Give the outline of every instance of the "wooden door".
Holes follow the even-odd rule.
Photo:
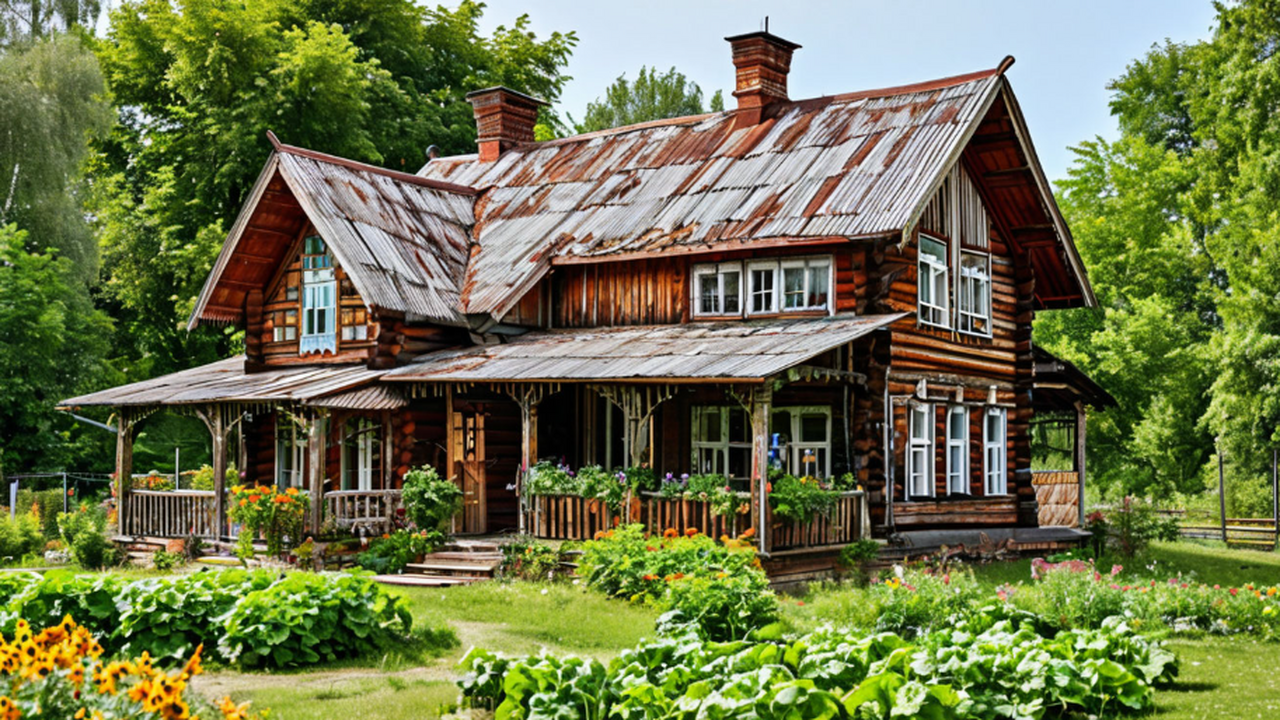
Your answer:
[[[487,532],[486,479],[484,445],[484,417],[481,411],[463,411],[456,413],[455,426],[459,443],[457,475],[460,479],[463,492],[462,534],[481,534]]]

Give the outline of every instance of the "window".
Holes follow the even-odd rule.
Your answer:
[[[342,489],[368,491],[373,489],[373,480],[375,473],[375,461],[379,451],[378,434],[378,426],[373,420],[366,418],[356,418],[348,421],[344,427],[345,434],[342,444]]]
[[[982,335],[990,335],[991,331],[990,313],[991,295],[990,257],[985,254],[962,252],[959,285],[958,311],[959,331]]]
[[[747,264],[750,282],[748,314],[777,313],[777,276],[778,268],[777,263],[769,262],[755,262]]]
[[[750,422],[746,412],[741,407],[693,407],[693,465],[695,474],[720,474],[730,477],[744,478],[750,476],[752,444]]]
[[[724,263],[719,265],[711,264],[694,266],[694,301],[695,315],[741,315],[741,279],[742,267],[741,263]]]
[[[1007,415],[1005,409],[995,408],[988,408],[985,415],[984,429],[985,495],[1007,495],[1007,480],[1006,465],[1007,461],[1006,434]]]
[[[943,327],[949,327],[948,318],[948,295],[947,248],[945,244],[922,233],[919,238],[918,283],[918,316],[921,323]]]
[[[818,258],[816,259],[788,260],[781,262],[782,280],[782,307],[784,311],[801,310],[827,310],[829,302],[830,258]]]
[[[967,494],[969,490],[969,431],[968,414],[965,407],[957,405],[948,408],[947,441],[947,478],[948,492],[955,494]]]
[[[934,493],[934,430],[932,404],[913,404],[908,407],[909,439],[907,451],[907,498],[920,497],[932,497]]]
[[[278,412],[276,418],[276,433],[275,482],[280,488],[295,487],[304,487],[303,469],[307,443],[305,434],[292,419]]]
[[[770,446],[771,464],[791,474],[830,477],[832,411],[828,406],[774,408],[770,420]],[[750,418],[746,411],[739,407],[698,406],[693,408],[693,473],[717,473],[733,478],[748,478],[751,472],[753,442]]]
[[[303,331],[299,349],[301,354],[313,352],[336,352],[336,284],[332,260],[322,239],[317,236],[310,236],[305,239],[303,259]]]
[[[282,312],[277,312],[273,314],[273,342],[293,341],[297,339],[297,313],[294,309]]]

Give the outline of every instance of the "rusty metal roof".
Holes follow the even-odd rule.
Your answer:
[[[503,313],[553,263],[747,246],[760,239],[858,238],[894,234],[913,222],[1002,86],[1001,68],[913,86],[794,102],[760,125],[737,127],[733,111],[662,121],[515,147],[491,163],[481,163],[475,155],[435,159],[418,172],[423,177],[466,185],[481,191],[474,234],[478,249],[469,266],[462,296],[464,313]]]
[[[360,365],[332,365],[285,367],[246,374],[244,356],[238,356],[202,366],[139,382],[68,399],[58,403],[60,407],[104,406],[163,406],[190,405],[213,402],[268,403],[302,403],[368,385],[382,375],[383,371],[371,371]]]
[[[405,407],[409,403],[408,399],[399,389],[383,385],[372,385],[365,387],[316,398],[305,402],[309,406],[351,410],[393,410]]]
[[[385,375],[383,381],[452,382],[557,381],[726,381],[768,378],[907,316],[907,313],[871,316],[840,315],[781,320],[716,322],[581,330],[555,330],[526,333],[503,344],[437,352]]]
[[[278,143],[257,185],[262,186],[277,172],[368,304],[444,324],[465,325],[460,313],[460,288],[468,259],[475,192],[469,188],[438,182]],[[257,203],[251,198],[228,238],[194,310],[191,322],[223,319],[207,307],[245,232],[254,232],[250,219]]]

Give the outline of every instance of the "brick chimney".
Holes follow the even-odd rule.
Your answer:
[[[534,141],[534,130],[539,108],[549,104],[544,101],[504,87],[499,86],[471,92],[464,97],[472,104],[477,127],[477,139],[480,162],[491,162],[498,159],[501,153],[518,144]]]
[[[793,52],[801,46],[771,34],[767,30],[724,38],[731,44],[733,61],[736,69],[736,89],[732,94],[738,100],[736,123],[739,127],[758,124],[765,118],[768,108],[773,104],[788,101],[787,88],[787,79]]]

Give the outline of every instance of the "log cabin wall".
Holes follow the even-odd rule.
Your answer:
[[[245,453],[248,461],[246,468],[240,468],[245,474],[246,483],[275,484],[275,447],[276,425],[275,413],[253,413],[245,422],[244,431]]]

